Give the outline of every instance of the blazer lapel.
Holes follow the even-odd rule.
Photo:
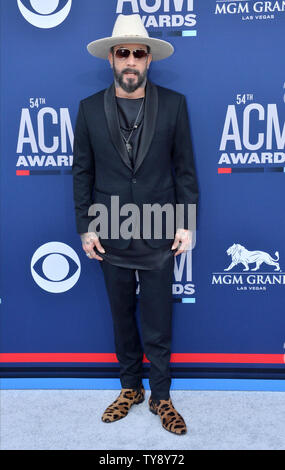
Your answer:
[[[122,138],[120,131],[119,118],[118,118],[116,101],[115,94],[115,86],[114,82],[104,91],[104,108],[107,122],[112,141],[115,147],[118,151],[124,163],[132,170],[132,166],[130,162],[127,150]]]
[[[135,161],[134,168],[134,173],[136,173],[139,167],[142,163],[147,153],[153,138],[156,124],[158,107],[158,96],[157,89],[156,85],[148,80],[147,81],[145,96],[145,105],[143,126],[140,143]]]
[[[109,130],[112,142],[119,153],[123,161],[132,172],[136,173],[139,167],[142,163],[147,153],[154,135],[158,108],[158,94],[156,85],[147,80],[145,95],[145,105],[143,126],[139,148],[135,161],[134,170],[132,168],[126,147],[121,135],[118,115],[117,110],[115,90],[115,86],[114,82],[104,91],[104,109]]]

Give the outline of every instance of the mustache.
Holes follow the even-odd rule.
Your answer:
[[[136,70],[128,69],[124,69],[122,72],[122,74],[131,73],[138,75],[139,75],[139,72]]]

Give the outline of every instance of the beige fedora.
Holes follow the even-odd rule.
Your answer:
[[[87,45],[87,49],[90,54],[99,58],[106,59],[108,58],[108,54],[111,46],[129,43],[142,44],[150,46],[153,61],[163,60],[173,54],[174,48],[169,42],[154,38],[149,37],[148,31],[146,29],[139,14],[135,14],[127,15],[119,14],[114,25],[112,36],[96,40],[91,42]]]

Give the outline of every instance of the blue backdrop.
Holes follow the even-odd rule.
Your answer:
[[[91,56],[86,49],[87,42],[110,35],[118,14],[140,13],[150,35],[173,43],[175,52],[169,59],[151,64],[149,77],[153,82],[186,94],[200,191],[200,202],[196,245],[193,251],[177,256],[173,276],[173,340],[171,365],[177,377],[198,376],[282,375],[284,371],[285,321],[284,310],[285,278],[285,222],[283,214],[285,179],[285,137],[284,114],[285,101],[284,44],[285,6],[283,1],[145,0],[109,0],[105,2],[90,0],[1,0],[1,261],[0,265],[1,287],[1,356],[2,373],[67,374],[71,373],[116,376],[119,367],[115,357],[111,315],[99,261],[86,258],[75,228],[71,175],[73,132],[79,101],[109,85],[114,78],[108,62]]]

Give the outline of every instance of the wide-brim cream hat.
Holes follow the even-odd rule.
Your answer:
[[[90,54],[99,58],[108,59],[108,54],[110,51],[110,47],[120,44],[132,43],[148,45],[151,48],[152,60],[155,61],[161,60],[166,58],[173,54],[174,48],[169,42],[154,38],[149,37],[148,31],[146,29],[139,14],[135,14],[127,15],[119,14],[114,25],[112,36],[96,40],[87,44],[87,49]]]

